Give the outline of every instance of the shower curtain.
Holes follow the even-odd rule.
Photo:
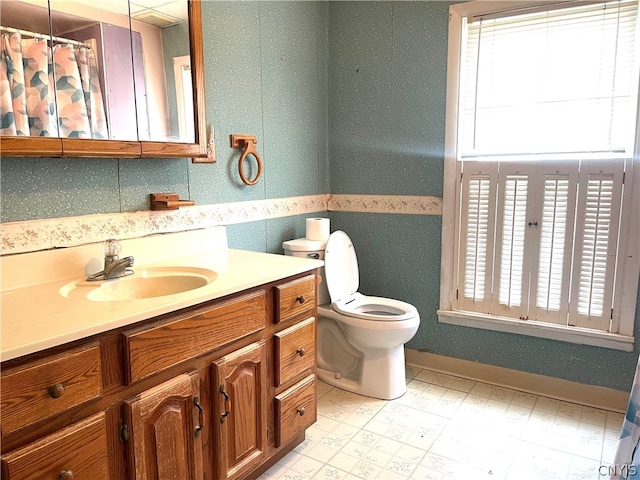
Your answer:
[[[51,136],[104,139],[108,138],[105,110],[98,77],[97,62],[93,50],[85,46],[59,42],[51,49],[46,38],[23,38],[19,32],[4,32],[1,37],[0,50],[0,135],[21,136]]]
[[[615,457],[611,466],[611,472],[610,480],[623,480],[640,479],[640,358],[639,358],[631,391],[629,397],[627,408],[623,422],[618,445]]]

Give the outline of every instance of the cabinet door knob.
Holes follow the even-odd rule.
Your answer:
[[[300,407],[295,411],[301,416],[303,416],[305,413],[305,409],[304,407]]]
[[[306,301],[306,299],[304,295],[303,295],[296,297],[296,301],[300,303],[300,304],[304,304]]]
[[[73,477],[73,472],[70,470],[66,470],[68,471],[63,471],[59,474],[58,479],[59,480],[73,480],[74,476]]]
[[[305,349],[301,347],[296,350],[296,354],[297,354],[302,357],[305,353]]]
[[[59,398],[64,394],[64,390],[65,390],[64,386],[61,382],[52,386],[48,389],[48,393],[50,397],[55,399]]]

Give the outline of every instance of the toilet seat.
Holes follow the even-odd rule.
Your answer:
[[[366,296],[356,292],[351,296],[332,304],[332,308],[339,313],[352,317],[370,320],[383,321],[400,321],[409,319],[418,315],[417,309],[412,305],[398,300],[382,297]]]
[[[356,254],[351,241],[347,234],[339,230],[332,233],[328,239],[325,251],[325,272],[327,285],[332,304],[332,309],[347,316],[374,321],[397,321],[409,319],[418,315],[417,309],[413,305],[394,299],[361,295],[357,290],[359,286],[359,272]]]

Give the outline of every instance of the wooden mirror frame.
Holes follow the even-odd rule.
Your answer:
[[[57,137],[0,136],[0,152],[1,156],[32,157],[88,157],[111,158],[192,158],[194,162],[205,163],[215,162],[215,154],[213,146],[208,145],[206,122],[202,25],[201,0],[188,0],[189,32],[195,125],[195,143],[151,141],[61,138]]]

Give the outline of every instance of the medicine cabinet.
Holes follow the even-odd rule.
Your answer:
[[[90,2],[74,0],[2,0],[0,79],[0,149],[3,156],[125,157],[189,157],[198,162],[214,161],[212,148],[208,144],[205,112],[201,1],[177,0],[161,2],[146,0],[112,0],[108,2]]]

